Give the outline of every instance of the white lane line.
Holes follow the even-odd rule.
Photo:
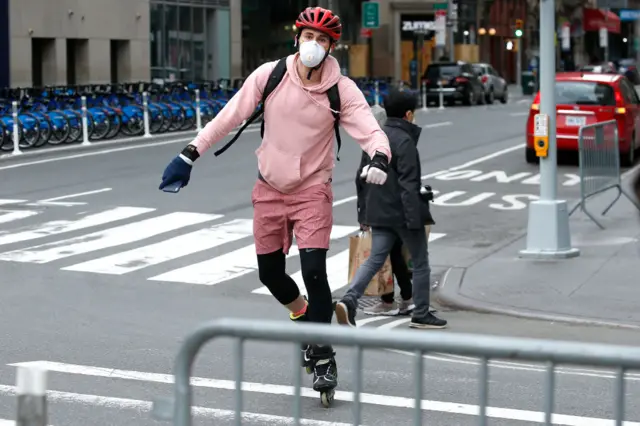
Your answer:
[[[125,251],[62,268],[62,270],[87,272],[116,275],[121,275],[166,262],[246,238],[253,235],[253,221],[249,219],[236,219],[231,221],[205,228],[156,243]]]
[[[91,407],[100,407],[109,409],[141,411],[150,412],[152,408],[152,403],[148,401],[113,397],[47,390],[47,400],[53,402],[67,403],[85,405]],[[294,424],[292,417],[246,412],[242,411],[242,418],[245,422],[249,422],[267,425],[280,426],[286,426]],[[194,406],[192,409],[192,415],[201,417],[217,419],[216,424],[220,421],[232,421],[235,417],[235,411]],[[310,419],[301,419],[300,425],[313,426],[351,426],[352,423],[333,422]],[[12,396],[16,396],[16,386],[0,385],[0,394]],[[4,423],[0,422],[0,426],[15,426],[14,422]]]
[[[105,378],[111,378],[167,384],[174,384],[174,375],[95,367],[44,361],[14,363],[9,366],[19,366],[36,367],[55,372]],[[427,400],[421,400],[421,410],[461,415],[478,416],[479,406],[475,405],[451,402]],[[487,407],[487,417],[491,418],[544,423],[544,412],[497,407]],[[372,405],[397,408],[414,408],[414,398],[366,393],[361,393],[360,398],[361,403]],[[597,426],[614,425],[613,421],[608,419],[558,414],[552,414],[552,421],[553,425],[574,426]],[[242,382],[241,388],[245,392],[278,395],[295,396],[295,388],[291,386],[250,382]],[[195,387],[229,390],[235,390],[236,381],[195,377],[191,377],[191,385]],[[353,402],[354,398],[353,392],[343,391],[336,391],[335,400]],[[318,393],[309,388],[304,387],[299,390],[302,397],[318,399]],[[640,422],[624,422],[625,426],[640,426]],[[0,393],[8,388],[13,391],[13,386],[0,386]],[[48,397],[55,395],[57,391],[47,391]],[[91,395],[92,401],[97,397]]]
[[[356,327],[358,328],[370,323],[381,321],[389,318],[389,316],[373,316],[371,317],[356,321]]]
[[[0,223],[6,223],[22,219],[36,215],[40,213],[39,211],[23,210],[18,210],[14,211],[10,210],[0,210]]]
[[[0,205],[14,204],[18,204],[25,203],[29,200],[10,199],[0,199]]]
[[[29,229],[25,229],[19,232],[13,233],[6,233],[0,232],[0,245],[4,245],[13,243],[20,242],[81,230],[114,222],[154,211],[154,208],[124,207],[116,207],[116,208],[85,216],[79,219],[70,221],[66,220],[60,220],[52,221],[41,224]]]
[[[334,201],[333,206],[334,207],[338,206],[342,204],[345,204],[352,201],[356,201],[357,200],[357,196],[351,196],[343,199],[337,200],[339,201]]]
[[[182,212],[175,212],[160,216],[80,236],[7,252],[0,254],[0,260],[42,264],[77,255],[135,242],[168,232],[180,229],[189,226],[215,220],[223,215]]]
[[[186,142],[191,142],[194,136],[186,138],[171,139],[157,142],[148,143],[144,143],[144,140],[140,140],[140,144],[133,146],[127,146],[116,148],[112,148],[103,150],[70,155],[13,164],[0,167],[0,170],[5,170],[50,163],[73,159],[109,154],[113,153],[146,148]],[[138,140],[139,137],[134,140],[123,141],[117,140],[104,142],[100,142],[100,145],[109,145],[120,144]],[[261,131],[259,129],[247,128],[243,134]],[[65,148],[52,148],[52,149],[45,152],[54,152],[63,150]],[[40,149],[32,152],[35,154],[39,152],[45,153]],[[12,157],[9,154],[7,158]],[[75,147],[68,147],[73,148],[78,149]]]
[[[458,166],[453,167],[448,169],[448,171],[454,171],[463,169],[479,164],[511,152],[524,148],[526,144],[518,144],[518,145],[503,149],[493,153],[470,161]]]
[[[434,128],[448,126],[452,125],[452,122],[448,121],[446,122],[441,122],[424,125],[421,127],[424,129]]]
[[[383,330],[386,329],[391,329],[410,322],[412,318],[401,318],[382,325],[378,327],[375,328]]]
[[[73,194],[56,197],[37,201],[27,205],[34,205],[36,206],[41,205],[45,205],[60,206],[69,207],[79,205],[86,205],[86,202],[60,202],[60,200],[65,200],[71,198],[76,198],[81,196],[97,194],[98,193],[108,192],[112,190],[112,188],[103,188],[101,189]]]

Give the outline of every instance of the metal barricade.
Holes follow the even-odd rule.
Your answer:
[[[587,208],[586,201],[591,197],[611,189],[617,189],[618,193],[614,200],[600,213],[604,216],[613,206],[623,194],[640,210],[640,204],[622,188],[618,131],[617,120],[610,120],[580,127],[578,140],[579,146],[580,202],[569,212],[570,216],[579,208],[595,223],[602,229],[606,229]]]
[[[291,324],[281,321],[261,321],[238,319],[220,319],[205,324],[189,335],[180,348],[174,367],[175,371],[174,397],[172,401],[156,401],[153,405],[153,417],[165,420],[172,420],[174,426],[192,426],[191,409],[192,399],[191,372],[195,358],[204,344],[213,339],[224,337],[237,337],[234,354],[236,379],[235,424],[242,425],[243,395],[242,391],[244,343],[246,339],[274,342],[302,343],[311,341],[316,343],[355,347],[355,388],[353,392],[353,425],[361,425],[361,399],[363,376],[363,348],[390,349],[412,351],[415,355],[414,366],[415,388],[413,425],[423,425],[422,397],[424,380],[424,354],[435,352],[479,358],[479,425],[487,425],[489,360],[502,359],[547,363],[544,402],[544,424],[551,425],[554,405],[555,369],[558,364],[569,364],[594,367],[607,367],[616,369],[614,404],[615,425],[619,426],[623,424],[625,410],[625,371],[640,369],[640,348],[633,347],[479,335],[455,333],[438,333],[365,329],[316,324]],[[301,396],[302,366],[294,362],[294,391],[293,417],[295,425],[301,425]],[[295,354],[294,361],[300,357],[300,345],[292,345]]]

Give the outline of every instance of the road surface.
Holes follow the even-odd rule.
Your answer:
[[[252,128],[219,159],[212,152],[198,160],[189,185],[175,196],[157,190],[163,168],[186,142],[167,140],[0,161],[0,271],[2,291],[0,333],[3,337],[0,373],[0,418],[15,419],[14,380],[16,365],[38,365],[50,369],[50,424],[70,426],[157,425],[148,412],[151,399],[169,396],[173,361],[182,339],[197,325],[212,318],[229,317],[288,321],[287,315],[259,284],[252,240],[250,193],[256,178],[255,151],[259,145],[259,129]],[[437,192],[430,249],[434,281],[440,280],[447,267],[482,257],[521,234],[526,225],[527,204],[539,191],[538,169],[524,162],[523,136],[528,104],[515,100],[509,104],[429,111],[418,115],[418,124],[425,128],[420,144],[425,179]],[[248,342],[245,349],[244,380],[249,384],[244,401],[245,425],[287,424],[292,412],[293,349],[284,344]],[[423,420],[430,425],[472,425],[477,423],[478,369],[474,360],[430,353],[425,361]],[[400,352],[380,351],[365,353],[363,425],[409,424],[413,417],[413,355]],[[491,425],[530,425],[542,420],[544,374],[539,366],[497,362],[490,372]],[[611,373],[581,369],[565,369],[558,373],[556,399],[557,425],[601,425],[613,416],[611,397],[613,383]],[[231,425],[235,406],[233,342],[225,339],[212,343],[199,355],[193,375],[202,378],[196,386],[197,424]],[[623,343],[639,340],[635,332],[560,325],[444,310],[439,314],[451,323],[446,333],[467,332]],[[334,173],[334,238],[329,261],[329,278],[336,298],[346,290],[348,239],[357,229],[354,180],[360,149],[344,131],[342,153]],[[338,347],[339,385],[334,408],[323,409],[308,377],[304,376],[303,416],[311,426],[352,424],[353,350]],[[575,164],[559,167],[560,196],[575,200],[579,190]],[[387,329],[406,328],[409,318],[369,318],[359,314],[360,326]],[[288,260],[288,271],[302,284],[296,252]],[[640,421],[640,406],[629,403],[628,420]],[[638,376],[631,376],[626,394],[638,393]]]

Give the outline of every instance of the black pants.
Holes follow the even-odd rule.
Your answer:
[[[411,274],[408,268],[405,260],[402,254],[402,241],[398,238],[390,253],[390,259],[393,273],[399,285],[402,299],[407,300],[412,297],[412,289]],[[393,303],[395,294],[392,292],[387,294],[382,295],[381,298],[385,303]]]
[[[326,249],[300,249],[301,270],[308,297],[309,306],[307,312],[307,319],[312,322],[325,323],[331,323],[333,312],[333,307],[331,290],[328,282],[326,268]],[[270,291],[273,296],[283,305],[287,305],[293,302],[300,294],[297,284],[286,272],[285,255],[281,249],[272,253],[257,256],[260,280]]]

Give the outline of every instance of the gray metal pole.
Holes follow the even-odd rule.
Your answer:
[[[450,61],[455,61],[454,42],[454,30],[453,15],[453,11],[454,5],[453,0],[448,0],[447,11],[447,19],[446,23],[447,29],[447,42],[449,51],[448,56]]]
[[[557,193],[557,164],[555,86],[556,62],[555,36],[553,32],[542,30],[555,27],[555,0],[541,0],[540,5],[540,87],[541,96],[540,113],[549,115],[549,141],[548,158],[541,158],[540,165],[541,180],[540,185],[540,196],[542,200],[555,200]]]
[[[555,85],[556,63],[555,34],[547,29],[555,27],[555,0],[540,0],[540,91],[541,97],[540,114],[548,116],[548,156],[540,158],[540,199],[530,203],[529,210],[526,249],[520,251],[520,256],[527,258],[569,258],[578,256],[580,251],[571,247],[571,241],[568,210],[566,201],[557,199],[557,165]]]
[[[521,38],[516,38],[517,47],[516,68],[516,80],[518,88],[519,91],[521,89],[522,59],[522,38],[520,37]]]
[[[609,60],[609,42],[608,21],[608,17],[610,9],[606,7],[605,12],[605,21],[604,19],[605,25],[606,31],[607,31],[605,48],[604,53],[604,62],[608,62]]]

